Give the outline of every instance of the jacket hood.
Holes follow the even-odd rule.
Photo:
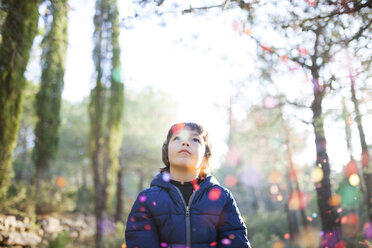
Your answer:
[[[166,190],[170,190],[172,189],[172,185],[170,182],[170,175],[168,172],[164,172],[162,173],[158,173],[151,182],[150,186],[157,186],[162,188]],[[199,186],[201,188],[198,190],[203,191],[215,185],[220,185],[218,181],[214,176],[210,175],[203,180],[201,182]]]

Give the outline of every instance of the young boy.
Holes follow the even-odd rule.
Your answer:
[[[214,177],[208,174],[209,162],[212,153],[207,131],[199,124],[188,122],[174,124],[170,129],[162,149],[162,159],[165,166],[151,182],[151,187],[142,191],[137,198],[128,217],[127,225],[125,233],[127,248],[150,248],[154,247],[189,248],[225,247],[236,248],[252,248],[247,238],[247,230],[231,192],[220,185]]]

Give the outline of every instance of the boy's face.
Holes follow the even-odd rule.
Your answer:
[[[196,130],[192,130],[187,126],[178,132],[174,133],[171,138],[168,145],[168,157],[171,167],[175,168],[176,167],[186,169],[189,171],[193,171],[197,170],[201,167],[205,152],[205,144],[204,139],[200,136]]]

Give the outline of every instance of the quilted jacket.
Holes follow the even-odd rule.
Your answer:
[[[125,233],[127,248],[159,248],[163,247],[176,248],[205,248],[216,247],[221,248],[225,247],[234,248],[251,248],[250,244],[247,237],[247,232],[245,224],[241,216],[235,201],[230,191],[219,184],[215,177],[209,176],[201,182],[199,186],[191,196],[188,203],[185,203],[182,195],[179,189],[167,180],[164,180],[164,174],[160,173],[151,181],[151,187],[141,191],[134,203],[128,218]]]

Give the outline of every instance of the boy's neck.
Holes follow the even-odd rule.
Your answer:
[[[170,170],[170,176],[172,180],[182,182],[189,182],[198,178],[199,171],[193,171],[193,172],[182,170],[182,171],[175,169],[171,167]]]

